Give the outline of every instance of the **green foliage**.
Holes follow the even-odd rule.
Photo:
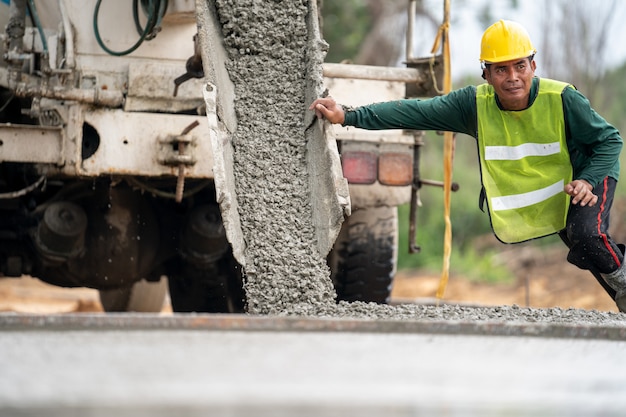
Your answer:
[[[624,116],[626,113],[626,62],[619,67],[606,73],[599,85],[599,89],[598,100],[592,103],[595,110],[619,130],[623,138],[626,131],[626,120]],[[616,199],[621,198],[626,198],[626,182],[623,175],[618,183],[616,193]],[[626,149],[623,149],[620,158],[621,166],[626,168]]]
[[[461,275],[473,281],[495,283],[509,283],[514,281],[514,273],[504,265],[498,261],[498,257],[499,251],[494,249],[486,251],[479,252],[470,248],[464,250],[460,249],[451,253],[450,270],[450,275]]]
[[[626,62],[623,65],[616,69],[606,73],[604,78],[600,85],[600,95],[601,99],[596,103],[591,104],[597,108],[598,112],[623,133],[626,132],[626,120],[623,118],[626,113]]]
[[[491,233],[488,215],[478,209],[478,199],[481,187],[476,144],[473,138],[463,135],[457,135],[454,162],[453,181],[458,183],[460,187],[458,191],[451,194],[452,251],[450,270],[473,279],[491,281],[511,280],[511,272],[496,263],[493,253],[498,251],[479,251],[473,247],[474,239]],[[399,246],[398,269],[425,269],[439,272],[442,268],[444,231],[445,225],[443,214],[443,192],[441,187],[423,186],[419,193],[422,206],[418,208],[417,219],[417,243],[421,248],[420,254],[408,254],[410,205],[399,206]],[[422,152],[421,165],[421,178],[443,181],[443,138],[432,132],[428,132]]]
[[[326,62],[340,62],[344,60],[353,60],[356,56],[363,40],[371,28],[372,20],[367,7],[367,2],[364,0],[343,0],[339,1],[325,0],[322,6],[322,31],[324,39],[330,46],[329,51],[326,58]]]
[[[443,225],[421,224],[417,243],[421,246],[421,252],[416,254],[409,254],[407,249],[408,241],[408,230],[409,208],[407,204],[399,208],[401,234],[399,244],[398,269],[416,269],[440,272],[443,266]],[[500,252],[496,249],[478,250],[470,245],[459,244],[458,235],[453,241],[450,263],[450,275],[461,275],[473,281],[488,282],[511,282],[514,277],[513,273],[504,265],[498,262],[497,254]],[[465,225],[452,222],[453,234]]]

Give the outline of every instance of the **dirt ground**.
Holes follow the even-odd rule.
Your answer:
[[[494,284],[475,282],[459,276],[451,275],[443,299],[446,303],[455,302],[472,305],[514,305],[541,308],[558,307],[617,312],[615,304],[591,273],[581,270],[566,262],[567,249],[558,247],[547,250],[539,248],[524,247],[520,250],[501,254],[511,265],[516,277],[512,283]],[[434,297],[440,281],[440,276],[430,276],[414,271],[400,271],[397,276],[392,294],[397,300],[406,301],[421,297]]]
[[[510,251],[501,253],[502,261],[508,263],[516,275],[514,282],[503,284],[490,284],[471,281],[461,276],[451,275],[442,302],[473,305],[515,305],[543,308],[554,307],[583,309],[616,312],[616,306],[590,273],[578,269],[565,261],[566,253],[565,248],[558,247],[547,250],[533,246],[515,246]],[[84,288],[67,289],[49,285],[37,279],[29,277],[20,278],[0,278],[0,311],[43,314],[78,312],[102,312],[97,291]],[[439,276],[419,271],[410,271],[402,270],[397,275],[392,293],[393,302],[425,302],[434,301],[440,278]],[[171,309],[167,303],[163,311],[168,313]]]

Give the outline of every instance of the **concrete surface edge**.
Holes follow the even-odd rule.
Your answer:
[[[127,313],[54,315],[38,315],[7,313],[1,313],[0,318],[0,331],[14,331],[34,330],[38,331],[89,330],[154,330],[158,329],[224,331],[291,332],[348,332],[371,333],[401,333],[462,335],[532,337],[619,340],[626,340],[626,327],[598,325],[552,323],[526,323],[495,321],[448,321],[426,320],[382,320],[299,317],[255,316],[243,314],[174,314],[174,315]]]

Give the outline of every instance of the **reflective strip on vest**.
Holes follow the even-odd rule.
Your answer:
[[[560,152],[560,142],[556,142],[547,144],[529,143],[516,146],[485,146],[485,160],[518,160],[530,156],[544,156],[556,154]]]
[[[490,200],[494,211],[517,209],[540,203],[541,202],[563,191],[564,185],[563,180],[560,181],[542,189],[537,190],[521,194],[499,197],[495,197]]]
[[[564,119],[561,94],[568,84],[547,79],[540,79],[537,97],[529,108],[519,111],[501,111],[497,104],[493,87],[487,84],[478,86],[476,96],[478,127],[478,147],[480,159],[481,179],[485,192],[492,229],[498,239],[506,243],[516,243],[556,233],[565,227],[570,198],[562,188],[572,180],[572,168],[566,142]]]

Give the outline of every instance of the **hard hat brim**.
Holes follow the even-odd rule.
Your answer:
[[[532,49],[534,50],[529,51],[529,53],[520,55],[519,54],[511,55],[507,55],[491,59],[486,59],[482,58],[481,57],[480,62],[486,64],[491,64],[504,62],[521,59],[533,57],[536,53],[536,50]]]

